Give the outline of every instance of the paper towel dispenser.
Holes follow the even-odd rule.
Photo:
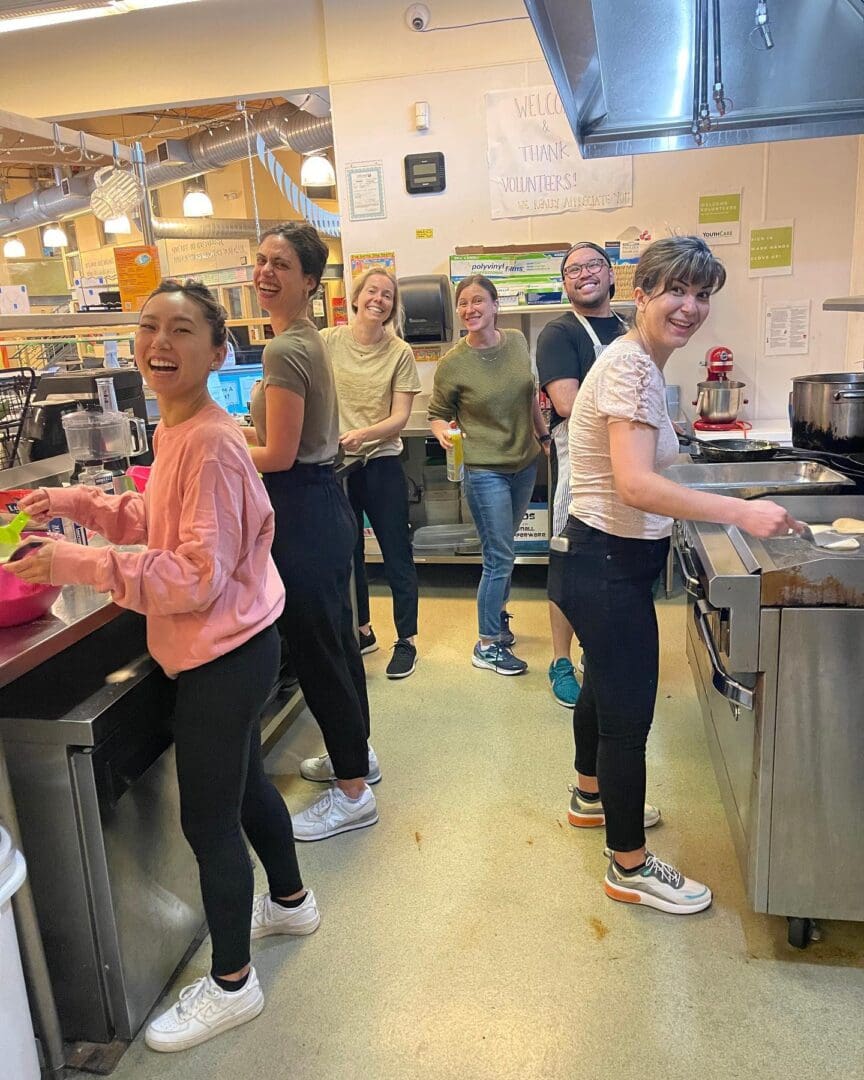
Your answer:
[[[452,287],[447,275],[423,275],[398,279],[400,296],[404,312],[404,340],[411,344],[423,344],[452,341],[453,326],[452,303]]]

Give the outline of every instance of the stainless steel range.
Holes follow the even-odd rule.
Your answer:
[[[717,777],[742,869],[749,900],[755,911],[789,917],[789,943],[804,948],[810,939],[816,918],[864,920],[864,549],[841,553],[818,548],[800,538],[757,540],[731,527],[689,522],[677,525],[675,541],[688,593],[687,656],[692,669]],[[797,518],[815,524],[846,517],[864,519],[864,495],[774,496]]]

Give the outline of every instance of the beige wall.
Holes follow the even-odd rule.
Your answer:
[[[680,383],[685,401],[703,374],[698,364],[709,346],[722,342],[734,350],[738,374],[748,385],[747,417],[767,419],[785,416],[790,376],[808,371],[841,370],[856,358],[847,352],[847,316],[821,311],[822,298],[849,293],[856,205],[862,204],[857,177],[864,139],[836,138],[635,156],[633,207],[606,212],[584,211],[509,220],[491,220],[487,175],[484,93],[488,91],[551,82],[528,22],[511,22],[494,27],[415,34],[403,24],[404,3],[387,0],[376,5],[375,31],[358,42],[356,25],[348,24],[348,0],[324,0],[341,204],[345,208],[344,167],[352,161],[381,158],[385,176],[387,219],[352,223],[343,211],[343,245],[347,260],[352,252],[394,248],[399,274],[447,273],[449,255],[457,244],[546,244],[583,238],[600,242],[618,237],[628,227],[648,228],[656,238],[672,229],[690,233],[695,230],[698,194],[743,188],[742,244],[717,247],[729,271],[729,284],[714,302],[710,322],[687,349],[675,354],[667,368],[667,380]],[[746,229],[765,220],[795,218],[794,274],[788,278],[748,279]],[[808,356],[765,358],[762,347],[764,303],[811,298],[811,348]],[[405,193],[402,166],[403,155],[425,149],[445,152],[448,189],[440,195],[412,196]],[[524,13],[519,3],[481,4],[467,12],[460,4],[434,3],[433,25]],[[431,130],[423,134],[412,130],[412,104],[416,99],[430,102]],[[534,316],[530,328],[533,341],[548,316]],[[417,227],[432,227],[433,240],[415,239]],[[824,180],[831,176],[830,195]]]

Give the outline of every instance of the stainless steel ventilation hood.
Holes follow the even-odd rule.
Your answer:
[[[582,155],[587,158],[864,133],[864,0],[657,0],[524,0]],[[720,108],[714,99],[719,45]]]

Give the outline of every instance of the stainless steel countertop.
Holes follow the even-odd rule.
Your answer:
[[[64,587],[49,613],[35,621],[15,627],[0,628],[0,687],[5,686],[61,652],[119,615],[123,609],[115,605],[108,594],[98,593],[91,586],[77,585]],[[62,455],[0,471],[0,489],[34,488],[42,485],[55,487],[73,472],[74,463],[70,455]]]
[[[71,646],[95,630],[119,616],[123,610],[112,601],[109,595],[97,592],[90,586],[76,585],[64,587],[49,613],[35,621],[15,627],[0,628],[0,687],[5,686]]]

